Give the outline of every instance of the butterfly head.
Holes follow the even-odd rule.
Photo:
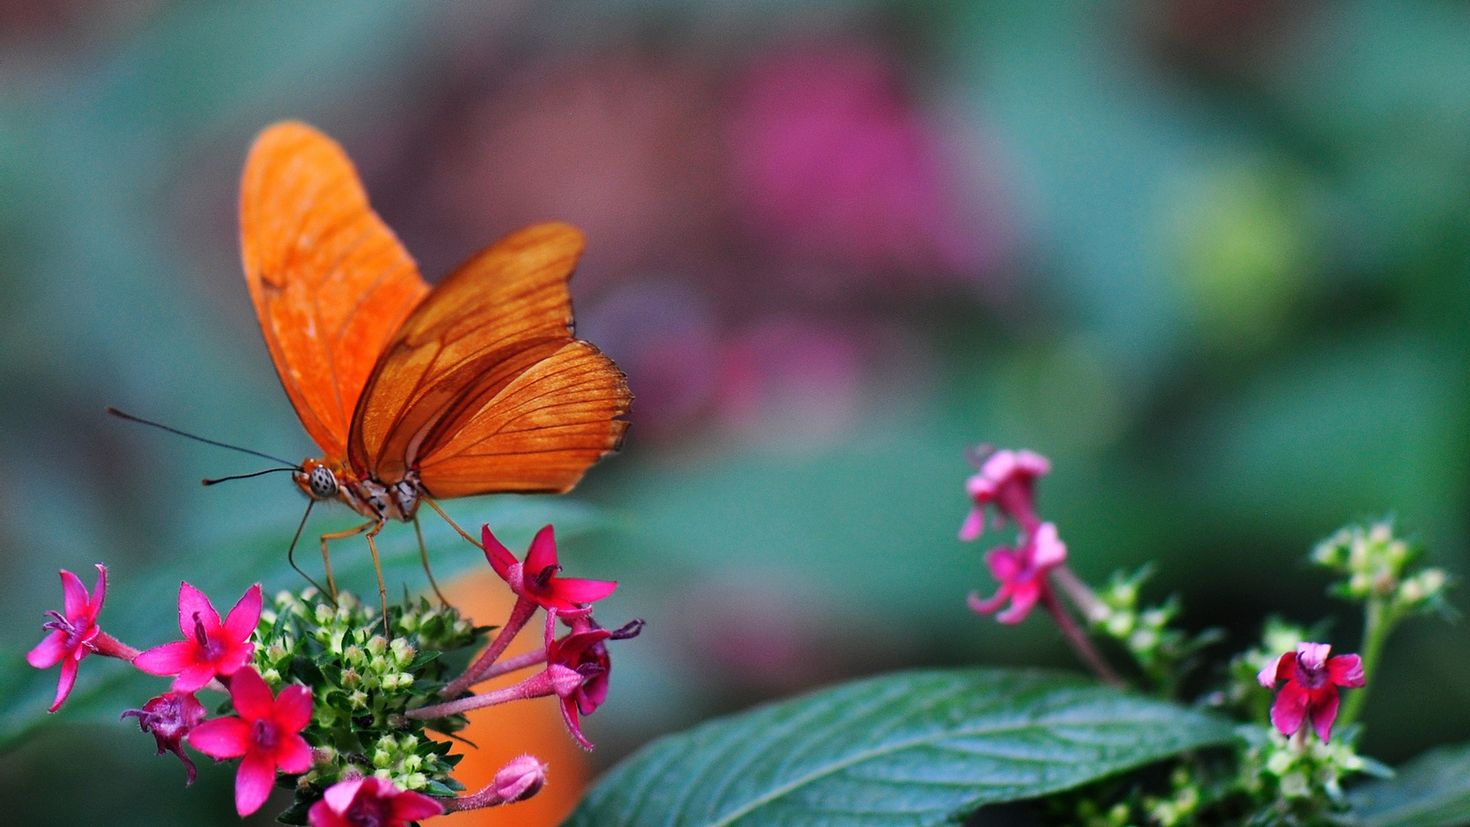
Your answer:
[[[325,500],[337,496],[339,485],[336,473],[327,464],[317,459],[307,459],[301,464],[301,468],[293,474],[293,478],[299,487],[309,496],[314,499]]]

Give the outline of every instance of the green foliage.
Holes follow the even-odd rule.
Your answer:
[[[1067,789],[1187,751],[1227,743],[1234,737],[1229,726],[1206,714],[1088,684],[1074,678],[1034,671],[967,670],[906,672],[850,683],[712,722],[653,743],[605,776],[572,817],[571,825],[633,825],[653,822],[713,825],[796,823],[938,825],[981,806],[1033,798]]]
[[[428,739],[426,729],[452,734],[467,723],[462,715],[425,722],[406,718],[407,711],[439,701],[438,690],[466,667],[474,648],[481,644],[489,627],[475,627],[450,607],[435,607],[423,598],[388,607],[389,638],[384,635],[383,623],[373,607],[342,591],[334,606],[313,588],[298,594],[278,593],[273,609],[262,613],[254,664],[273,689],[294,681],[312,688],[313,718],[304,735],[320,756],[314,768],[296,781],[297,798],[286,823],[303,823],[306,810],[330,784],[352,775],[378,775],[405,789],[446,797],[464,788],[449,775],[461,757],[450,753],[451,744]]]
[[[1379,781],[1352,790],[1348,796],[1352,815],[1343,822],[1356,827],[1450,827],[1470,823],[1470,743],[1433,750],[1402,767],[1393,778]]]

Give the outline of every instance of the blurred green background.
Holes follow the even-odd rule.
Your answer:
[[[1337,618],[1329,638],[1343,651],[1358,645],[1357,621],[1324,595],[1325,580],[1302,562],[1309,545],[1346,521],[1392,513],[1437,563],[1466,574],[1470,330],[1470,6],[1460,3],[1143,2],[1107,4],[925,2],[192,4],[21,0],[0,5],[0,477],[0,610],[10,731],[40,719],[54,679],[17,665],[59,596],[55,570],[107,562],[115,575],[104,623],[146,645],[166,640],[178,578],[237,594],[253,578],[293,588],[280,559],[303,500],[278,476],[202,490],[197,478],[259,469],[256,461],[105,418],[106,404],[290,458],[314,452],[276,382],[240,277],[235,215],[239,169],[252,135],[275,118],[304,118],[340,139],[357,162],[375,204],[433,282],[473,249],[526,223],[557,217],[582,226],[590,243],[575,283],[579,330],[625,366],[637,397],[629,441],[566,502],[458,500],[448,510],[467,525],[508,513],[513,546],[545,519],[569,526],[562,557],[576,574],[622,581],[602,620],[648,619],[643,637],[617,647],[612,699],[587,725],[602,767],[659,733],[811,685],[910,664],[1072,664],[1056,633],[1040,619],[1010,630],[965,610],[967,590],[991,591],[978,546],[958,543],[969,443],[1030,447],[1054,459],[1040,496],[1085,577],[1155,562],[1155,597],[1182,592],[1189,624],[1226,626],[1244,646],[1269,611],[1302,621]],[[205,768],[195,791],[118,712],[159,688],[144,681],[87,713],[85,690],[122,670],[98,658],[83,665],[77,702],[0,754],[0,788],[17,823],[231,823],[228,770]],[[1406,626],[1366,709],[1368,752],[1396,762],[1434,743],[1470,738],[1470,634],[1428,619]],[[448,570],[480,565],[436,528]],[[317,532],[353,523],[339,508],[312,518]],[[388,527],[385,544],[408,554],[413,533]]]

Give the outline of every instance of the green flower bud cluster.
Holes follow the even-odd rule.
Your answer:
[[[1335,735],[1330,744],[1313,737],[1286,737],[1274,729],[1243,728],[1239,731],[1250,745],[1242,756],[1241,792],[1278,815],[1283,823],[1317,823],[1329,813],[1342,808],[1343,800],[1342,780],[1351,775],[1361,773],[1384,776],[1393,774],[1386,766],[1358,754],[1354,746],[1357,728],[1349,728]]]
[[[1345,527],[1318,544],[1312,552],[1313,563],[1346,578],[1332,586],[1333,594],[1355,601],[1379,600],[1394,614],[1445,608],[1444,594],[1451,580],[1443,569],[1430,567],[1411,570],[1411,565],[1419,555],[1419,548],[1394,535],[1392,521],[1383,520],[1367,525],[1356,525]]]
[[[1132,573],[1115,572],[1108,583],[1097,595],[1097,603],[1089,608],[1088,620],[1093,630],[1122,644],[1150,680],[1156,685],[1167,688],[1172,686],[1187,667],[1186,662],[1199,649],[1217,639],[1219,634],[1210,630],[1193,637],[1173,626],[1180,611],[1180,603],[1175,595],[1160,605],[1143,608],[1139,606],[1142,587],[1152,574],[1151,569],[1146,566]]]
[[[313,719],[304,736],[317,752],[317,764],[298,781],[298,805],[310,805],[326,787],[350,775],[376,775],[407,789],[445,797],[463,788],[449,776],[461,756],[450,754],[451,743],[429,739],[426,728],[448,733],[464,727],[462,715],[425,723],[407,718],[406,711],[439,701],[438,690],[466,667],[474,649],[483,643],[487,628],[475,626],[451,608],[430,605],[424,598],[388,607],[388,637],[376,608],[347,593],[339,593],[335,604],[313,588],[296,594],[282,591],[263,612],[256,636],[255,665],[272,689],[294,680],[312,689]],[[304,819],[305,806],[297,806],[288,815]]]

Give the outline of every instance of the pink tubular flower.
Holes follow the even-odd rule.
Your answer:
[[[1282,654],[1259,673],[1258,680],[1265,688],[1275,688],[1280,681],[1287,681],[1279,692],[1271,709],[1271,719],[1274,726],[1286,736],[1294,735],[1308,718],[1319,737],[1324,743],[1328,742],[1339,707],[1339,688],[1355,688],[1364,686],[1365,680],[1361,658],[1355,654],[1328,657],[1331,645],[1318,643],[1300,643],[1295,651]]]
[[[258,623],[262,607],[261,587],[257,584],[248,589],[222,622],[208,598],[195,587],[183,581],[178,592],[179,624],[184,639],[146,650],[133,661],[135,666],[146,673],[157,675],[177,675],[171,687],[175,692],[193,692],[217,676],[228,678],[250,660],[255,645],[249,640]]]
[[[570,621],[573,631],[558,640],[550,640],[554,622],[548,617],[546,656],[548,669],[564,676],[573,671],[581,680],[558,682],[556,693],[560,698],[564,720],[572,736],[585,749],[591,750],[593,746],[585,737],[580,728],[580,716],[592,714],[605,700],[608,690],[611,665],[606,643],[609,639],[626,639],[636,636],[642,629],[643,621],[635,620],[616,630],[604,629],[589,617],[577,617]]]
[[[43,625],[50,633],[27,654],[27,662],[37,669],[47,669],[59,663],[61,667],[56,694],[47,712],[54,712],[61,707],[74,686],[80,661],[98,649],[98,637],[102,634],[96,620],[102,608],[106,590],[106,567],[97,563],[98,579],[90,596],[78,577],[70,571],[61,570],[64,614],[53,610],[46,613],[53,619]]]
[[[1066,558],[1066,545],[1060,541],[1055,524],[1045,522],[1017,548],[997,547],[986,554],[986,562],[992,574],[1001,583],[997,593],[985,601],[972,593],[968,600],[971,609],[979,614],[989,614],[999,609],[1007,600],[1011,601],[1011,607],[996,616],[1001,623],[1014,624],[1024,620],[1032,608],[1050,589],[1047,579],[1050,570],[1064,563]]]
[[[1036,531],[1040,523],[1035,511],[1034,483],[1036,479],[1050,472],[1050,461],[1044,457],[1031,451],[1000,450],[989,455],[981,465],[978,472],[970,477],[967,483],[967,491],[975,504],[959,531],[960,540],[973,541],[983,533],[986,506],[995,506],[997,527],[1003,525],[1008,518],[1017,522],[1023,532],[1028,534]]]
[[[151,733],[155,737],[159,756],[166,751],[173,752],[185,764],[188,786],[196,780],[196,766],[183,750],[182,741],[195,726],[202,722],[206,714],[204,707],[192,693],[170,692],[150,699],[141,709],[131,709],[122,713],[121,718],[137,717],[141,731]]]
[[[255,812],[268,798],[277,770],[289,774],[300,774],[309,770],[312,762],[312,751],[300,733],[310,722],[312,711],[311,693],[305,686],[289,685],[273,698],[269,688],[253,667],[244,667],[235,672],[230,682],[231,699],[238,716],[209,720],[195,726],[187,737],[189,744],[199,751],[216,759],[242,758],[236,781],[236,811],[243,817]]]
[[[583,612],[586,605],[606,597],[615,590],[617,582],[575,578],[563,578],[556,576],[560,569],[552,526],[546,525],[534,536],[523,564],[499,541],[485,524],[482,529],[482,543],[488,561],[499,576],[506,581],[519,598],[531,601],[547,610],[565,614]]]
[[[441,814],[444,810],[443,806],[432,798],[417,792],[402,790],[390,781],[373,776],[342,780],[326,790],[322,799],[311,806],[308,815],[308,822],[311,827],[358,827],[363,824],[378,827],[404,827],[411,822]]]

